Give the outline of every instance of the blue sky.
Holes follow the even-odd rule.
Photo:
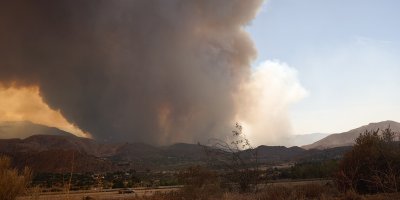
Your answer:
[[[250,33],[258,51],[258,58],[253,64],[255,68],[261,63],[267,60],[274,60],[285,63],[297,71],[297,75],[301,84],[308,92],[307,96],[290,108],[290,117],[294,134],[301,134],[317,132],[332,133],[346,131],[353,128],[373,122],[388,120],[400,121],[400,11],[400,1],[375,0],[271,0],[264,4],[257,17],[247,29]]]

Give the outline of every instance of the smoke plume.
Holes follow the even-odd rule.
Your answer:
[[[0,82],[9,87],[38,87],[42,98],[52,109],[59,110],[66,119],[84,131],[90,132],[95,139],[160,144],[182,141],[188,142],[201,141],[214,137],[220,138],[229,133],[237,111],[235,97],[242,83],[247,80],[251,72],[250,63],[257,54],[244,27],[254,18],[262,0],[131,0],[85,0],[81,1],[59,0],[14,0],[0,3]]]
[[[248,139],[254,144],[259,145],[267,144],[280,145],[290,145],[290,137],[293,131],[291,126],[289,112],[291,105],[302,99],[307,95],[307,91],[303,88],[297,77],[297,71],[293,68],[284,63],[277,61],[273,61],[267,60],[252,70],[249,80],[241,84],[239,92],[236,98],[238,102],[237,121],[241,122],[247,134]]]
[[[52,127],[55,127],[82,137],[91,137],[75,126],[71,124],[62,116],[60,112],[50,109],[43,101],[39,94],[39,89],[36,87],[25,87],[13,88],[11,87],[5,88],[0,85],[0,123],[6,121],[30,121],[37,124],[40,124]]]

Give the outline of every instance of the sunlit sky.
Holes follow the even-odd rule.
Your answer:
[[[258,51],[258,59],[253,63],[254,68],[266,60],[275,60],[286,64],[297,71],[297,75],[301,84],[308,92],[307,96],[292,106],[290,112],[290,117],[295,135],[318,132],[327,133],[342,132],[372,122],[387,120],[400,121],[400,11],[400,1],[392,0],[350,0],[269,0],[263,6],[258,16],[247,29],[250,33]]]

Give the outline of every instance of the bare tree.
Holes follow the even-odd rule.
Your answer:
[[[214,139],[210,140],[210,146],[204,146],[206,154],[209,159],[209,163],[213,166],[217,168],[221,168],[225,170],[225,176],[229,181],[238,185],[241,192],[245,192],[253,189],[256,190],[258,181],[259,165],[258,160],[257,149],[253,147],[243,132],[243,127],[238,123],[236,123],[231,137],[226,140]]]

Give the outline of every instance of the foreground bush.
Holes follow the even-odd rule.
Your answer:
[[[382,131],[367,131],[359,136],[356,140],[356,143],[351,151],[346,154],[345,155],[339,167],[340,170],[337,175],[337,182],[340,190],[344,191],[344,192],[352,190],[361,193],[384,193],[399,192],[400,180],[400,144],[398,140],[396,140],[397,134],[392,131],[389,128]]]
[[[28,185],[31,178],[31,174],[30,169],[26,168],[21,172],[18,171],[18,170],[11,167],[11,163],[9,158],[4,156],[0,156],[0,199],[3,200],[14,200],[17,196],[23,192],[24,192]]]
[[[159,193],[152,196],[132,198],[132,200],[184,200],[182,199],[191,200],[200,200],[198,199],[207,200],[307,200],[311,199],[320,200],[352,200],[347,198],[341,197],[332,185],[320,184],[314,183],[309,184],[293,185],[269,185],[264,188],[260,189],[260,191],[256,193],[254,192],[245,193],[235,192],[221,192],[220,196],[211,195],[206,192],[201,197],[191,196],[187,196],[184,191],[179,191],[167,193]]]
[[[349,191],[345,193],[339,193],[334,185],[327,184],[311,183],[312,184],[289,185],[270,185],[260,190],[259,192],[255,193],[224,192],[219,196],[213,196],[206,193],[202,197],[190,197],[180,191],[178,191],[167,193],[157,193],[151,196],[137,197],[128,200],[197,200],[201,199],[208,200],[389,200],[400,199],[400,193],[365,195],[358,194],[353,191]]]
[[[199,166],[192,166],[183,171],[179,172],[179,181],[185,185],[178,194],[174,193],[173,196],[176,195],[180,196],[185,199],[199,199],[203,200],[211,198],[219,198],[223,195],[223,191],[220,186],[220,181],[216,173],[206,168]]]

